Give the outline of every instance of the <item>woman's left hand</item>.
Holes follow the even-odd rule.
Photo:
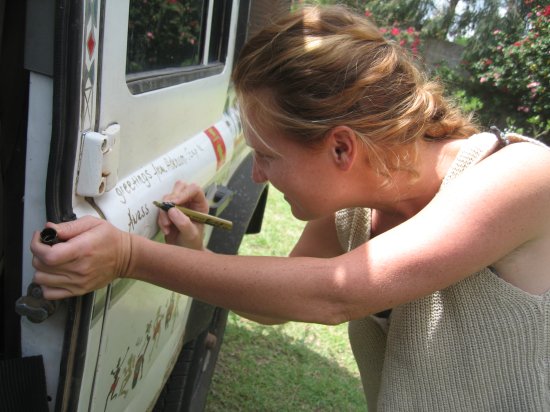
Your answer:
[[[160,228],[164,234],[166,243],[185,247],[198,250],[204,250],[203,239],[204,225],[199,223],[194,222],[182,212],[173,206],[166,212],[161,210],[159,214],[158,223]],[[184,206],[188,208],[199,212],[208,213],[209,209],[208,202],[201,188],[195,184],[189,184],[182,181],[177,181],[171,193],[164,196],[162,200],[171,202],[177,205]]]

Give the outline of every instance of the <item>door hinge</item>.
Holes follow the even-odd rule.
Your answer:
[[[118,171],[120,135],[120,124],[112,124],[100,133],[92,131],[85,132],[82,137],[81,152],[79,161],[76,193],[81,196],[92,197],[99,196],[113,188],[116,184],[118,180]]]

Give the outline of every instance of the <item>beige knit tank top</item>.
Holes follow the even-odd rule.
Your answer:
[[[502,280],[489,267],[445,289],[393,309],[389,321],[372,316],[349,323],[350,340],[359,368],[370,412],[381,411],[550,411],[550,293],[539,296],[529,294]],[[351,250],[370,238],[370,209],[354,208],[337,212],[336,223],[339,239],[345,250]],[[457,156],[442,184],[442,189],[456,176],[494,151],[499,143],[494,134],[482,133],[471,137]],[[532,140],[515,136],[512,141]]]

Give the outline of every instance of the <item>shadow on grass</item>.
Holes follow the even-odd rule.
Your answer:
[[[365,411],[366,407],[359,377],[354,375],[328,357],[322,356],[310,347],[316,343],[293,338],[284,333],[277,327],[248,326],[238,322],[228,324],[208,400],[206,411],[210,412],[227,411]]]

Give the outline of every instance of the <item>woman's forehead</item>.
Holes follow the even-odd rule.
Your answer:
[[[257,116],[247,116],[249,115],[243,117],[242,121],[244,138],[248,146],[256,150],[268,150],[276,153],[278,151],[273,147],[277,145],[276,139],[277,141],[276,133],[268,127],[267,128],[266,122],[262,122]]]
[[[257,96],[247,100],[243,99],[240,105],[242,126],[245,140],[249,146],[255,149],[259,148],[270,149],[276,152],[273,146],[277,144],[277,140],[280,140],[281,134],[275,127],[271,118],[268,114],[263,103],[259,102]]]

